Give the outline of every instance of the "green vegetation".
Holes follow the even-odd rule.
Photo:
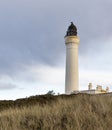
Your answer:
[[[55,92],[52,90],[50,90],[50,92],[49,90],[47,94],[54,95],[55,95]]]
[[[0,130],[112,130],[112,96],[100,96],[83,94],[73,95],[74,94],[67,96],[68,95],[63,95],[55,96],[47,94],[48,95],[38,96],[34,96],[24,99],[19,99],[15,101],[0,101]]]

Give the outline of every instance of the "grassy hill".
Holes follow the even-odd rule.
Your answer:
[[[112,96],[99,96],[93,95],[95,96],[84,94],[79,94],[77,95],[66,95],[54,96],[50,95],[34,96],[27,98],[23,99],[19,99],[15,101],[0,101],[0,130],[112,130]]]

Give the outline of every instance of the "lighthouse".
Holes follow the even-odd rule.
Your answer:
[[[65,80],[65,93],[68,94],[69,94],[75,91],[79,91],[79,80],[78,65],[78,51],[79,41],[80,41],[77,35],[77,29],[75,25],[74,25],[72,21],[70,26],[69,26],[65,36],[66,53],[66,71],[65,75],[66,73]]]

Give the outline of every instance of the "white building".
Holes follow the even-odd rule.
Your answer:
[[[68,94],[69,94],[74,91],[79,91],[79,78],[78,74],[79,76],[78,71],[78,52],[79,38],[77,36],[77,29],[75,25],[71,22],[71,24],[68,28],[67,32],[66,33],[65,39],[66,51],[66,71],[65,86],[65,93]]]
[[[89,83],[88,88],[88,90],[83,90],[78,93],[82,93],[95,94],[99,94],[108,93],[109,91],[109,87],[105,87],[107,88],[104,90],[101,85],[97,85],[96,88],[97,89],[93,89],[92,83]]]

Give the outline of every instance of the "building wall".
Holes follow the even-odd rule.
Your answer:
[[[78,67],[78,48],[79,40],[77,36],[69,36],[65,38],[66,50],[66,71],[65,86],[65,93],[68,94],[69,94],[74,91],[78,91],[79,89],[79,82]]]

